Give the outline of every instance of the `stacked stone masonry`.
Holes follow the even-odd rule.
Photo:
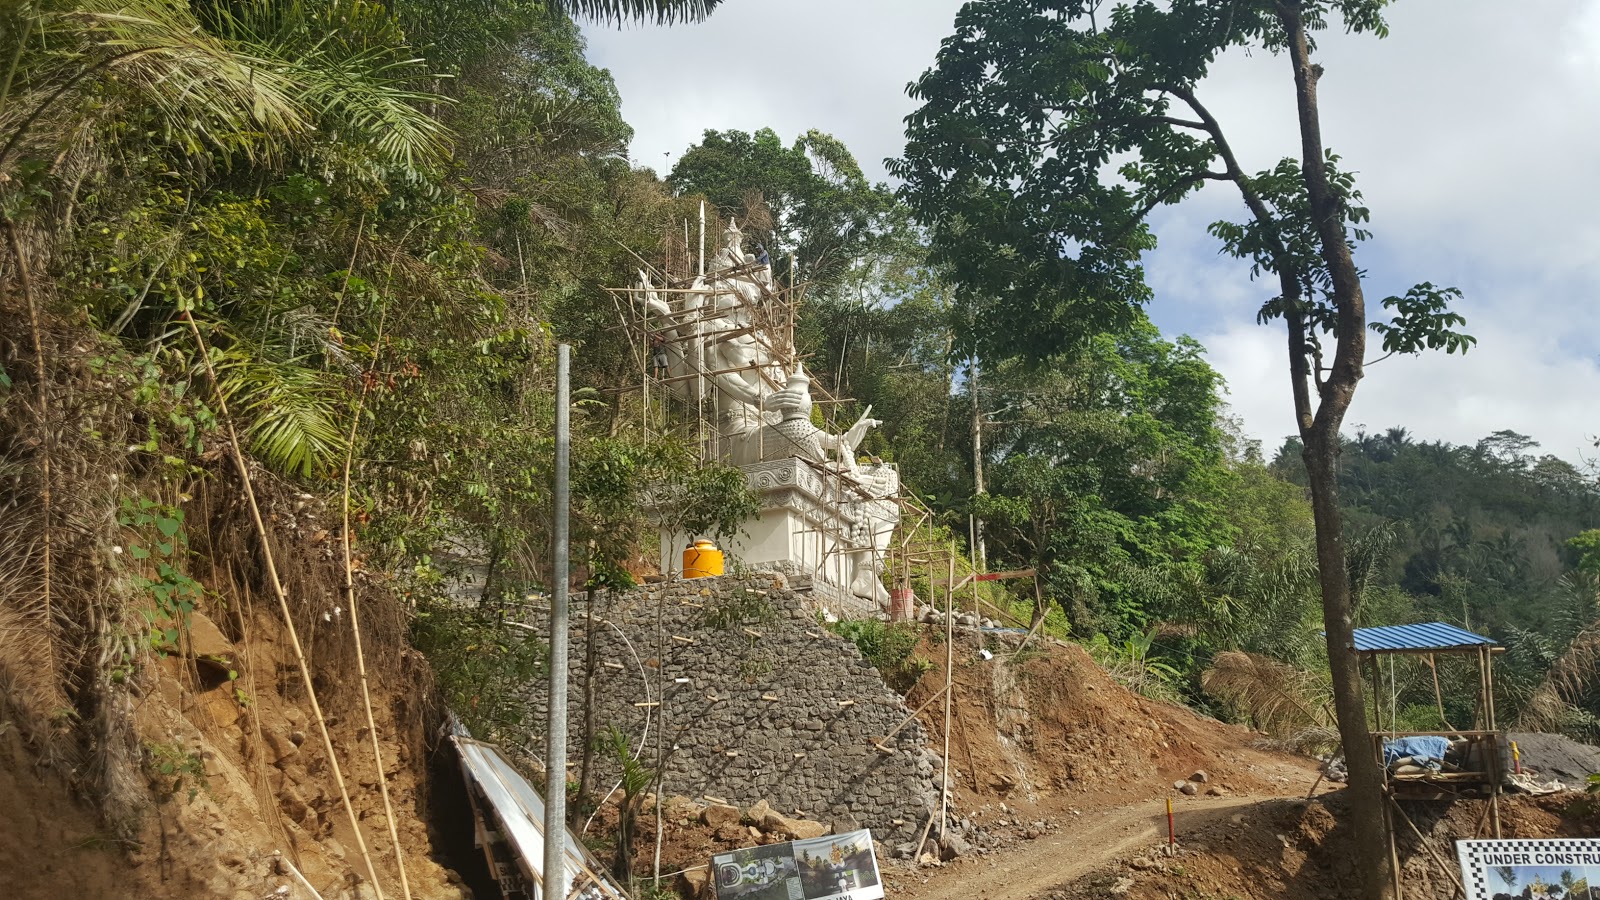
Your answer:
[[[635,750],[648,722],[650,730],[644,760],[653,764],[662,722],[668,757],[663,793],[694,798],[712,797],[745,807],[764,799],[780,812],[832,824],[836,830],[867,826],[883,842],[912,840],[938,802],[935,766],[920,723],[913,721],[886,742],[888,754],[874,746],[910,714],[902,701],[852,643],[819,626],[806,592],[793,590],[780,574],[665,582],[595,599],[597,628],[595,661],[596,731],[619,727]],[[570,659],[570,760],[581,760],[586,629],[583,596],[574,596]],[[616,782],[617,763],[597,753],[600,793]],[[546,685],[530,687],[531,723],[544,722]],[[533,734],[527,745],[541,747],[542,735]]]

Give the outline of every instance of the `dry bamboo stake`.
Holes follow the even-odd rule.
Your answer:
[[[1011,657],[1014,659],[1020,656],[1026,646],[1043,625],[1045,621],[1045,617],[1040,617],[1030,628]]]
[[[975,648],[981,650],[983,646],[981,603],[977,576],[979,572],[979,567],[976,549],[977,541],[976,517],[969,514],[969,551],[972,576],[971,585],[972,589],[973,609],[975,623],[974,628]]]
[[[43,349],[39,311],[26,259],[14,223],[0,211],[8,244],[17,265],[18,281],[28,307],[35,359],[41,438],[41,502],[43,518],[42,541],[42,585],[47,657],[52,673],[56,665],[52,592],[53,576],[52,447],[53,432],[48,421],[48,375]]]
[[[274,856],[277,862],[281,863],[300,884],[316,900],[323,900],[323,898],[298,869],[287,859],[283,857],[281,851],[274,851]]]
[[[1395,810],[1417,838],[1420,844],[1453,881],[1464,897],[1468,896],[1460,878],[1455,874],[1455,868],[1445,863],[1392,795],[1390,794],[1389,799]]]
[[[304,652],[294,625],[286,591],[280,580],[269,538],[253,489],[253,484],[218,380],[211,363],[208,348],[201,335],[193,315],[186,311],[179,315],[188,325],[195,340],[218,403],[218,417],[227,429],[233,461],[239,472],[248,506],[261,543],[262,552],[268,575],[279,603],[284,622],[319,730],[332,772],[360,852],[365,862],[378,900],[384,899],[373,861],[360,828],[316,693]]]
[[[880,741],[874,744],[881,749],[888,749],[883,742],[890,739],[914,719],[920,713],[947,692],[948,685],[936,692],[915,710],[906,717]]]
[[[351,548],[350,498],[351,470],[356,438],[361,415],[371,382],[369,377],[357,399],[347,440],[347,449],[342,478],[342,521],[341,538],[345,578],[344,588],[349,611],[363,705],[386,819],[394,851],[402,892],[406,900],[411,900],[408,878],[385,772],[385,768],[373,712],[358,616],[359,601],[353,582],[353,568]],[[386,306],[380,319],[373,361],[369,369],[369,375],[375,376],[377,360],[380,352]]]
[[[949,752],[953,688],[953,648],[954,594],[953,590],[955,563],[955,542],[951,541],[949,559],[949,576],[946,582],[946,602],[945,607],[946,629],[946,662],[945,666],[946,680],[944,706],[943,760],[940,821],[940,836],[944,837],[947,832],[949,787],[950,783],[950,756]]]
[[[933,814],[930,812],[928,818],[920,834],[916,844],[917,861],[919,865],[921,855],[924,851],[923,848],[934,820]]]

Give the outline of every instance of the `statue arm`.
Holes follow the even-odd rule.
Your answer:
[[[873,408],[869,405],[863,414],[858,420],[839,440],[841,452],[848,448],[848,452],[853,453],[864,439],[867,432],[870,428],[880,426],[883,422],[869,417]]]

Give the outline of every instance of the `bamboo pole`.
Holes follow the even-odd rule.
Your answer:
[[[1417,838],[1421,846],[1427,851],[1434,861],[1451,879],[1462,893],[1462,897],[1468,897],[1461,880],[1456,873],[1456,867],[1449,865],[1440,857],[1393,796],[1388,797],[1395,810]]]
[[[258,536],[269,581],[278,600],[285,630],[295,654],[296,660],[319,731],[332,775],[337,786],[360,853],[364,860],[378,900],[384,896],[337,758],[326,721],[317,698],[308,663],[294,624],[286,591],[280,578],[270,540],[253,488],[253,482],[243,455],[240,442],[209,355],[209,350],[191,313],[184,311],[179,315],[187,323],[199,349],[203,364],[213,388],[220,420],[225,426],[232,458],[239,473],[244,494]]]
[[[285,867],[300,885],[316,900],[323,900],[322,896],[311,884],[293,863],[283,856],[281,851],[275,849],[274,853],[275,861]]]
[[[403,895],[408,900],[412,897],[405,865],[404,854],[399,838],[370,694],[369,683],[359,622],[359,599],[354,584],[350,514],[351,494],[351,472],[361,414],[373,379],[365,379],[353,410],[342,476],[342,515],[341,544],[344,568],[344,590],[349,609],[350,621],[364,712],[376,770],[376,774]],[[369,367],[369,376],[376,373],[387,311],[386,306],[380,317],[373,359]]]
[[[940,822],[940,838],[947,835],[951,760],[949,752],[952,711],[953,683],[953,647],[954,593],[951,587],[954,581],[956,547],[952,539],[948,559],[949,577],[946,583],[945,611],[946,625],[946,645],[944,715],[943,758]]]
[[[948,689],[948,683],[945,687],[941,688],[928,698],[915,710],[908,715],[879,741],[874,743],[879,749],[890,750],[883,743],[891,738],[917,717],[920,713],[946,693]]]
[[[1384,806],[1384,823],[1389,839],[1389,848],[1394,891],[1394,897],[1398,900],[1403,900],[1402,871],[1398,855],[1397,838],[1394,827],[1392,813],[1389,806]],[[1393,802],[1392,794],[1385,791],[1385,795]]]
[[[1501,838],[1501,821],[1498,801],[1502,781],[1499,734],[1494,734],[1490,739],[1490,751],[1491,785],[1490,802],[1491,818],[1496,839]],[[1492,653],[1486,646],[1480,649],[1484,674],[1488,723],[1490,732],[1496,732],[1497,728],[1492,665]]]
[[[980,600],[977,577],[979,563],[976,548],[977,532],[976,519],[974,515],[969,514],[969,554],[972,573],[971,581],[973,605],[973,613],[975,621],[974,630],[974,641],[975,649],[981,650],[983,645]]]

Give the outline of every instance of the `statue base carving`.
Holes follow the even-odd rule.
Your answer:
[[[760,499],[761,512],[721,547],[735,565],[758,571],[775,571],[791,576],[810,576],[815,601],[826,612],[844,618],[880,615],[887,610],[888,595],[879,578],[889,541],[899,517],[899,506],[889,497],[898,491],[898,473],[892,466],[880,463],[866,466],[853,473],[795,457],[741,465],[751,491]],[[661,531],[660,540],[662,573],[680,575],[681,552],[697,535]]]

